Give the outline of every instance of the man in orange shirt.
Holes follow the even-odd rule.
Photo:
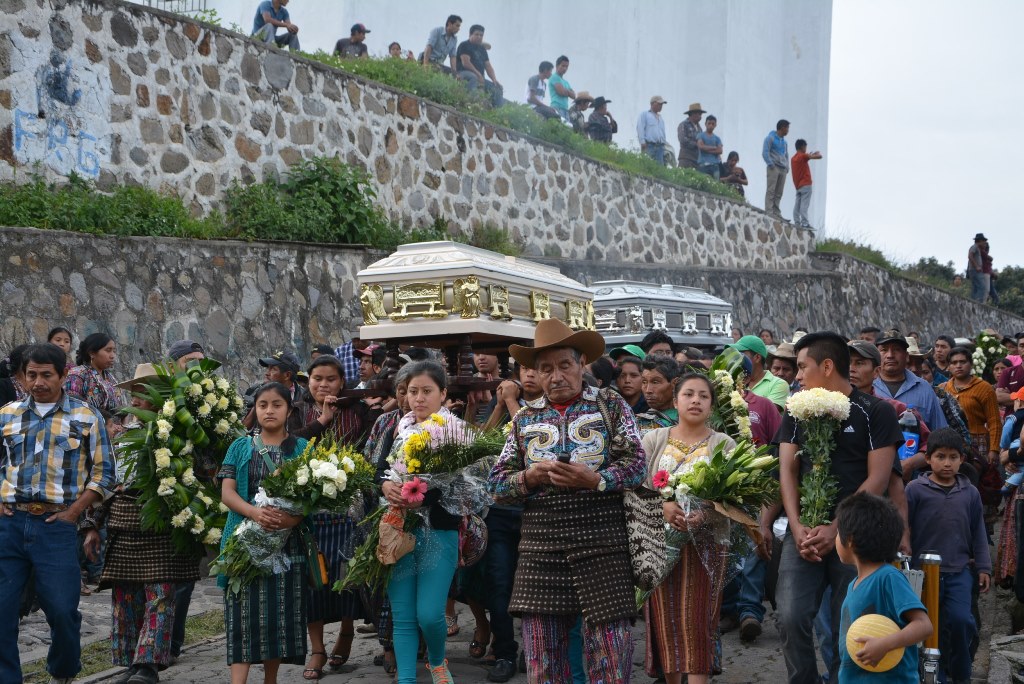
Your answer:
[[[811,227],[807,216],[812,190],[812,179],[809,167],[809,159],[821,159],[822,155],[818,151],[807,153],[807,140],[800,139],[795,142],[796,153],[791,160],[793,181],[796,188],[796,197],[793,214],[793,223],[799,226],[809,228]]]

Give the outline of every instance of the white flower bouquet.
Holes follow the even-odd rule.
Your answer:
[[[849,398],[840,392],[831,391],[820,388],[810,388],[792,395],[787,402],[787,410],[800,426],[803,433],[802,449],[809,457],[811,468],[802,478],[800,487],[801,523],[810,528],[829,523],[838,492],[838,484],[831,472],[831,453],[835,445],[835,433],[849,416],[850,408]]]

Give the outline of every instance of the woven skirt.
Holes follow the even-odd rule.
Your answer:
[[[547,495],[528,502],[523,515],[519,556],[509,609],[511,614],[580,614],[593,625],[636,615],[635,596],[625,517],[621,493],[574,492],[576,493]]]
[[[308,565],[304,547],[298,534],[292,532],[284,549],[291,561],[291,567],[285,572],[259,578],[235,594],[225,591],[225,624],[228,664],[241,663],[258,663],[267,660],[281,659],[285,664],[303,664],[307,652],[306,647]]]
[[[143,530],[141,526],[141,508],[131,496],[120,494],[113,500],[107,522],[108,536],[103,570],[100,582],[100,588],[128,584],[181,583],[195,582],[200,579],[200,556],[189,556],[178,553],[168,534],[159,534]]]
[[[323,589],[309,591],[308,622],[317,622],[332,623],[348,619],[363,618],[362,604],[357,594],[351,591],[335,592],[332,588],[335,582],[344,578],[348,562],[352,557],[358,544],[356,538],[356,524],[347,514],[335,514],[324,513],[314,515],[312,519],[315,531],[315,538],[319,550],[325,557],[328,567],[329,581]]]

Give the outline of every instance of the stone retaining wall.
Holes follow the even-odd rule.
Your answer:
[[[509,228],[527,244],[527,254],[626,262],[776,270],[805,268],[814,233],[775,220],[747,205],[625,174],[557,148],[410,96],[182,17],[115,0],[0,0],[5,32],[0,35],[0,114],[0,179],[25,178],[33,167],[58,180],[73,172],[96,180],[102,189],[118,184],[140,184],[181,194],[197,212],[215,208],[232,179],[250,182],[281,173],[300,159],[330,154],[366,168],[374,179],[381,204],[392,217],[413,224],[429,223],[441,215],[465,229],[485,222]]]

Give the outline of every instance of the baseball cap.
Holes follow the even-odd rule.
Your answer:
[[[613,349],[608,353],[611,359],[616,360],[625,355],[630,355],[640,359],[642,361],[646,359],[646,354],[639,346],[631,344],[627,344]]]
[[[894,328],[885,330],[876,340],[875,345],[879,348],[881,345],[895,342],[901,344],[904,348],[909,349],[909,345],[905,336],[897,329]]]
[[[319,344],[313,347],[313,352],[320,355],[334,355],[334,350],[330,345],[324,344]]]
[[[290,352],[284,352],[278,351],[269,357],[259,358],[259,364],[264,367],[279,366],[284,370],[288,370],[297,374],[300,369],[300,364],[298,359],[294,353]]]
[[[650,100],[650,104],[660,103],[664,104],[668,102],[663,97],[659,95],[654,95]]]
[[[354,33],[358,32],[365,33],[370,33],[371,31],[365,27],[365,25],[361,23],[355,23],[351,28],[350,33]]]
[[[177,361],[186,355],[197,352],[205,354],[204,348],[198,343],[192,340],[180,340],[172,344],[169,349],[168,354],[171,360]]]
[[[740,352],[749,351],[759,355],[766,360],[768,356],[767,346],[760,337],[753,335],[745,335],[733,344],[728,346]]]
[[[361,349],[353,348],[353,356],[357,357],[361,355],[364,356],[372,356],[374,351],[381,345],[371,344]]]
[[[866,341],[860,340],[854,340],[847,343],[851,351],[864,358],[871,360],[875,366],[880,366],[882,361],[880,353],[876,345]]]

